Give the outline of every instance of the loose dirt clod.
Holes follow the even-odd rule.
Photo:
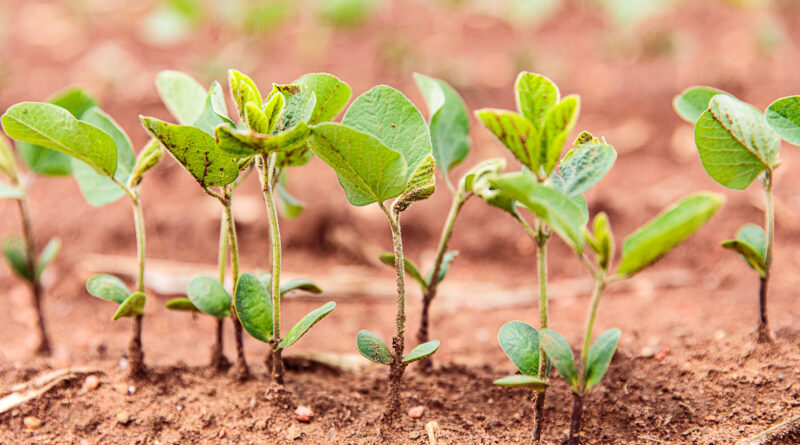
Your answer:
[[[120,424],[125,425],[129,423],[130,421],[130,414],[124,411],[122,411],[116,415],[116,421]]]
[[[33,416],[27,416],[23,419],[23,423],[28,430],[35,430],[42,426],[43,421],[37,417]]]
[[[295,412],[295,419],[301,422],[307,423],[310,422],[314,414],[312,409],[306,406],[298,406]]]
[[[663,361],[670,352],[670,348],[666,347],[654,355],[654,359],[658,361]]]
[[[92,391],[98,388],[100,382],[98,377],[94,375],[89,375],[85,380],[82,389],[85,391]]]
[[[424,413],[425,407],[421,405],[410,408],[408,411],[408,414],[410,418],[414,419],[418,419],[422,417]]]

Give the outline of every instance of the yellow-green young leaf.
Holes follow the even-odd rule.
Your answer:
[[[525,166],[534,172],[538,172],[540,164],[539,147],[539,134],[533,124],[523,116],[510,111],[494,109],[483,109],[475,111],[476,115],[504,146]]]
[[[578,373],[577,368],[572,351],[567,341],[561,334],[549,329],[545,329],[541,332],[540,339],[541,345],[551,363],[572,388],[574,392],[579,393],[578,382]]]
[[[771,128],[782,138],[791,144],[800,146],[800,96],[791,96],[778,99],[769,106],[766,112],[766,119]]]
[[[222,318],[230,315],[231,303],[231,298],[220,282],[212,276],[202,274],[193,277],[187,285],[186,294],[194,306],[202,312],[220,318]]]
[[[297,79],[294,83],[298,85],[303,89],[307,89],[313,91],[316,99],[314,107],[308,122],[310,125],[333,120],[346,105],[351,95],[351,89],[349,85],[333,75],[326,73],[310,73],[304,75]]]
[[[712,179],[727,187],[740,190],[745,188],[760,174],[767,169],[772,169],[777,165],[780,137],[767,125],[764,115],[757,109],[726,94],[718,94],[711,99],[709,107],[698,120],[695,127],[695,140],[703,166]]]
[[[549,176],[559,159],[567,138],[577,122],[580,108],[579,96],[571,95],[566,97],[560,102],[549,109],[545,115],[543,130],[540,137],[541,146],[540,157],[540,164],[544,170],[545,175]]]
[[[413,362],[430,356],[436,352],[440,346],[440,342],[437,340],[434,340],[421,344],[415,347],[410,353],[403,357],[402,361],[405,365]]]
[[[391,363],[392,357],[390,352],[387,346],[378,336],[371,332],[366,330],[360,330],[357,335],[357,347],[362,356],[375,363],[387,365]]]
[[[303,122],[299,123],[287,131],[276,134],[263,134],[247,130],[236,130],[228,126],[217,126],[216,133],[219,150],[233,157],[248,157],[258,154],[283,153],[298,149],[305,149],[310,132],[310,128]]]
[[[120,304],[116,313],[112,316],[112,320],[116,320],[125,317],[133,317],[139,315],[143,315],[143,311],[146,301],[146,297],[144,293],[140,292],[136,292],[132,294]]]
[[[252,102],[260,109],[262,106],[262,97],[255,83],[247,76],[236,70],[231,69],[229,72],[229,85],[233,98],[241,117],[245,119],[245,105]]]
[[[533,124],[534,128],[540,130],[543,126],[544,117],[548,110],[558,103],[560,99],[560,94],[558,88],[549,78],[535,73],[527,72],[521,72],[516,79],[515,85],[517,108],[522,115]]]
[[[476,181],[485,176],[496,174],[501,172],[505,169],[506,163],[505,159],[501,158],[492,158],[481,162],[473,167],[463,176],[459,182],[459,189],[465,194],[473,192],[474,185]]]
[[[165,151],[160,142],[156,139],[150,139],[138,156],[128,181],[128,188],[136,188],[142,181],[146,172],[155,167],[163,157]]]
[[[578,135],[573,143],[574,147],[579,147],[585,144],[596,144],[601,142],[600,139],[596,138],[593,134],[588,131],[584,130]]]
[[[539,365],[539,333],[533,326],[521,321],[511,321],[504,324],[498,332],[498,341],[503,351],[514,364],[521,373],[528,376],[534,376],[538,375]]]
[[[322,293],[322,289],[317,285],[309,280],[305,279],[295,279],[281,285],[280,290],[281,296],[289,292],[296,290],[300,290],[311,293],[316,294]]]
[[[86,287],[90,295],[102,299],[115,302],[121,304],[130,296],[130,292],[124,282],[115,276],[106,274],[93,275],[87,282]]]
[[[511,198],[529,210],[542,220],[579,254],[583,251],[584,241],[582,230],[584,223],[584,217],[581,208],[572,200],[562,193],[555,189],[538,183],[535,177],[529,173],[522,172],[500,175],[489,180],[492,185]]]
[[[97,171],[108,176],[113,176],[117,167],[116,145],[111,136],[93,125],[80,121],[63,108],[49,103],[23,102],[10,107],[0,118],[4,130],[9,137],[59,151],[85,162]]]
[[[747,224],[741,228],[737,234],[736,239],[723,242],[723,247],[740,253],[749,266],[758,272],[762,278],[766,276],[765,254],[767,246],[767,237],[762,228],[754,224]]]
[[[204,187],[224,186],[232,182],[238,177],[239,171],[237,163],[231,158],[216,149],[216,141],[212,136],[197,128],[189,126],[173,125],[157,119],[148,117],[140,117],[142,124],[149,134],[158,140],[187,171]]]
[[[570,197],[581,195],[599,182],[608,172],[614,164],[617,157],[615,149],[610,145],[603,143],[584,143],[570,150],[561,161],[558,166],[558,175],[554,172],[552,176],[554,187]]]
[[[281,120],[281,115],[283,112],[285,105],[285,97],[281,94],[273,94],[270,98],[264,105],[263,112],[264,116],[267,118],[268,124],[266,133],[271,134],[274,132],[277,125]]]
[[[285,348],[290,346],[297,342],[312,326],[331,312],[335,308],[336,304],[333,302],[327,302],[327,303],[309,313],[287,332],[283,339],[279,344],[279,348]]]
[[[40,278],[45,269],[54,261],[61,248],[61,242],[59,238],[55,237],[50,240],[39,255],[36,267],[36,279]]]
[[[404,255],[404,272],[417,282],[423,293],[427,291],[428,281],[424,278],[423,278],[417,267],[411,259]],[[393,268],[395,267],[395,257],[393,253],[389,252],[384,252],[379,255],[379,260],[384,264]]]
[[[621,333],[620,329],[614,328],[602,333],[590,348],[587,363],[585,367],[585,387],[584,391],[587,392],[601,380],[606,372],[616,349]]]
[[[2,252],[8,263],[16,275],[26,280],[31,281],[30,273],[28,267],[28,256],[25,242],[22,238],[14,237],[3,239],[2,248]]]
[[[210,88],[200,114],[197,118],[191,125],[202,130],[210,135],[214,135],[214,131],[217,126],[224,124],[234,126],[234,122],[229,119],[226,108],[223,90],[219,83],[215,81]]]
[[[522,375],[514,375],[494,380],[493,384],[500,386],[517,387],[521,386],[530,388],[537,392],[542,392],[548,388],[551,384],[546,380],[542,380],[534,376]]]
[[[182,72],[169,70],[163,70],[157,75],[155,82],[158,93],[167,108],[179,123],[183,125],[190,125],[194,123],[200,115],[206,101],[207,93],[205,89],[192,77]]]
[[[302,122],[308,124],[314,111],[316,103],[316,94],[310,89],[306,89],[302,88],[298,85],[291,84],[289,85],[273,85],[273,89],[269,97],[270,100],[273,95],[279,93],[284,96],[285,104],[280,121],[275,127],[274,132],[279,133],[292,128]]]
[[[432,155],[428,155],[418,166],[409,179],[404,191],[394,204],[394,209],[398,212],[403,211],[409,207],[411,203],[427,199],[434,193],[435,187],[435,162]]]
[[[709,107],[709,103],[713,97],[719,94],[723,94],[726,92],[711,87],[699,86],[695,86],[685,90],[679,95],[674,98],[673,103],[673,107],[679,116],[688,122],[695,124],[700,117]]]
[[[269,130],[270,123],[268,119],[262,111],[251,102],[245,105],[245,120],[249,129],[255,133],[266,134],[270,134],[270,128]]]
[[[404,191],[406,185],[407,171],[406,163],[401,154],[387,147],[373,136],[343,125],[331,123],[322,123],[313,128],[310,140],[311,148],[315,154],[335,171],[349,202],[356,206],[363,206],[397,197]]]
[[[235,290],[234,297],[234,304],[237,316],[243,327],[251,336],[263,342],[268,343],[272,337],[273,324],[272,313],[272,304],[266,289],[262,283],[253,273],[244,272],[238,279]]]
[[[432,146],[432,153],[440,170],[446,175],[454,167],[463,161],[469,153],[470,147],[469,131],[470,127],[469,115],[465,103],[456,90],[442,80],[415,73],[414,78],[427,103],[430,117],[429,124]]]
[[[0,171],[8,176],[11,180],[14,183],[18,182],[18,177],[16,165],[13,152],[10,141],[0,133]]]
[[[613,259],[615,248],[615,243],[613,234],[610,228],[610,224],[607,216],[604,212],[600,212],[595,216],[593,224],[594,228],[594,242],[593,249],[597,255],[598,264],[603,270],[607,270]]]
[[[449,269],[450,265],[455,258],[459,253],[459,251],[450,251],[445,253],[442,257],[437,283],[442,281],[445,277]],[[425,280],[427,283],[431,283],[433,268],[431,268],[426,275]]]
[[[165,303],[165,307],[171,310],[181,311],[196,312],[200,312],[192,303],[189,298],[182,297],[180,298],[175,298],[170,300]]]
[[[625,239],[623,246],[622,258],[617,271],[619,275],[632,275],[654,262],[705,224],[724,203],[724,197],[718,194],[705,192],[691,195],[674,204]]]

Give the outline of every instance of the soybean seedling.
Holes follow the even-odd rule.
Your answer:
[[[123,317],[133,317],[133,333],[128,349],[129,373],[132,378],[141,377],[145,371],[141,341],[141,326],[145,301],[145,231],[140,186],[146,172],[155,166],[163,155],[163,148],[155,141],[148,142],[137,158],[134,154],[129,138],[112,118],[94,105],[77,117],[66,109],[50,103],[22,102],[9,108],[0,120],[6,133],[13,139],[34,144],[64,153],[71,157],[70,167],[87,202],[98,207],[117,200],[126,194],[132,203],[137,246],[138,269],[135,292],[130,292],[119,278],[104,274],[92,276],[87,283],[87,289],[92,296],[117,303],[119,307],[111,319],[116,320]]]
[[[773,338],[769,327],[767,311],[768,284],[773,261],[773,250],[775,223],[773,190],[774,186],[774,172],[780,165],[779,150],[782,139],[794,145],[800,145],[800,96],[786,97],[773,102],[764,113],[722,91],[707,87],[691,87],[674,99],[674,108],[681,117],[695,125],[695,141],[702,164],[711,178],[726,187],[736,190],[746,189],[757,177],[765,195],[764,229],[754,224],[747,224],[740,229],[735,239],[723,242],[722,246],[741,254],[746,263],[758,273],[760,282],[758,342],[769,342]]]
[[[605,213],[596,214],[593,223],[593,233],[588,230],[580,208],[566,194],[540,184],[532,174],[523,172],[502,175],[489,179],[492,185],[546,222],[576,253],[593,276],[595,283],[587,317],[580,360],[576,363],[569,345],[564,337],[551,329],[544,329],[540,331],[521,321],[510,322],[501,327],[498,337],[504,351],[515,364],[522,374],[503,378],[494,383],[509,386],[527,385],[537,389],[547,387],[550,383],[539,378],[535,371],[545,356],[570,385],[573,392],[573,409],[569,445],[579,444],[584,398],[592,387],[598,383],[606,373],[621,334],[619,329],[610,329],[602,334],[591,344],[597,312],[603,292],[608,284],[634,275],[661,257],[705,224],[724,202],[722,195],[707,193],[698,193],[682,199],[636,231],[624,241],[621,260],[615,273],[610,272],[614,251],[614,239]],[[594,254],[592,262],[586,257],[584,249],[586,244]]]
[[[391,228],[397,287],[396,333],[392,340],[392,350],[375,334],[364,329],[357,334],[357,345],[360,353],[373,362],[390,366],[389,389],[383,420],[385,425],[391,425],[398,416],[400,409],[399,393],[405,368],[409,363],[430,356],[439,348],[439,341],[435,340],[419,345],[404,357],[405,327],[405,275],[406,271],[400,224],[400,214],[416,201],[427,199],[435,190],[435,163],[431,150],[431,138],[425,120],[417,108],[400,92],[388,86],[379,85],[360,95],[348,109],[341,124],[328,123],[315,125],[311,131],[311,147],[315,154],[334,170],[350,204],[360,207],[375,203],[384,213]],[[394,202],[388,208],[384,202],[394,198]]]
[[[265,292],[255,275],[247,273],[237,279],[234,293],[235,309],[245,329],[252,336],[271,345],[272,377],[276,389],[282,388],[284,369],[281,351],[296,342],[317,322],[333,310],[335,303],[330,302],[304,316],[285,336],[281,336],[281,288],[280,278],[282,253],[276,200],[285,194],[280,193],[279,185],[282,174],[289,167],[304,165],[310,161],[312,154],[308,145],[309,125],[330,120],[344,107],[350,96],[350,87],[333,75],[321,73],[305,74],[290,85],[274,85],[269,95],[264,99],[255,84],[248,76],[232,69],[229,73],[230,90],[242,121],[238,127],[231,124],[218,125],[215,131],[219,148],[233,158],[242,159],[253,158],[258,172],[268,217],[272,263],[269,292]]]
[[[584,132],[577,139],[572,150],[559,161],[566,139],[577,121],[580,106],[579,97],[573,94],[562,98],[558,88],[548,77],[528,72],[521,72],[515,83],[517,112],[494,109],[482,109],[475,113],[484,124],[524,167],[536,183],[544,187],[545,193],[564,195],[578,208],[584,224],[588,219],[588,210],[583,194],[600,181],[613,165],[616,159],[616,152],[612,146]],[[473,190],[488,203],[509,213],[521,224],[536,245],[539,292],[539,329],[547,329],[549,316],[547,292],[547,247],[553,231],[560,230],[535,213],[532,226],[518,211],[516,201],[495,189],[488,180],[492,175],[485,174],[475,178]],[[535,385],[533,441],[540,442],[544,421],[547,385]],[[539,354],[544,358],[539,362],[537,377],[541,382],[546,382],[549,373],[545,352],[540,348]]]
[[[202,288],[207,294],[202,297],[195,295],[196,301],[203,306],[199,309],[204,312],[212,306],[217,307],[223,302],[224,280],[228,249],[234,283],[239,275],[239,259],[237,233],[232,208],[235,189],[246,176],[247,170],[252,163],[252,158],[234,159],[218,149],[214,134],[215,126],[232,123],[226,109],[223,89],[217,81],[207,90],[187,74],[175,71],[163,71],[156,77],[156,87],[164,103],[180,124],[174,125],[151,117],[141,117],[142,124],[149,133],[162,143],[184,169],[195,178],[204,192],[218,200],[222,206],[218,260],[219,274],[218,286],[208,285]],[[244,351],[241,325],[232,311],[227,311],[233,322],[237,356],[234,374],[237,379],[244,380],[250,375]],[[221,351],[222,319],[218,318],[216,337],[218,341],[212,349],[211,366],[219,369],[225,367],[225,361]],[[200,303],[199,299],[214,301],[210,306]],[[212,315],[218,316],[221,312],[216,309]]]

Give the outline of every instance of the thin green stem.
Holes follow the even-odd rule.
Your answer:
[[[538,233],[529,224],[522,216],[517,213],[515,217],[520,223],[531,238],[535,241],[536,241]]]
[[[136,285],[137,292],[145,292],[146,242],[146,234],[141,199],[137,189],[135,188],[128,193],[132,200],[137,247],[138,271]],[[135,315],[133,322],[133,333],[131,341],[129,345],[129,375],[134,378],[141,377],[145,371],[144,362],[144,356],[142,348],[141,333],[142,315]]]
[[[228,248],[228,238],[227,215],[225,211],[223,210],[220,222],[219,247],[218,256],[218,275],[219,281],[224,287]]]
[[[223,188],[223,194],[221,202],[224,204],[225,226],[227,229],[228,244],[230,249],[233,289],[235,290],[239,275],[239,259],[238,242],[235,223],[232,208],[232,193],[230,185]],[[234,331],[237,353],[237,360],[235,374],[238,380],[246,380],[249,376],[249,371],[244,352],[243,337],[242,326],[237,317],[235,310],[231,310],[231,319],[234,326]]]
[[[273,381],[278,384],[283,384],[283,366],[279,344],[281,340],[281,330],[280,307],[281,300],[280,287],[281,257],[281,244],[278,215],[273,192],[277,177],[274,167],[277,154],[272,154],[268,160],[262,156],[261,185],[267,211],[270,233],[272,264],[271,291],[273,306],[273,332],[271,344],[273,353],[273,366],[272,373]]]
[[[585,393],[585,368],[588,362],[588,356],[592,338],[593,329],[600,301],[604,290],[607,283],[603,277],[595,277],[595,285],[591,300],[590,307],[587,317],[583,343],[581,353],[581,357],[578,368],[579,380],[579,386],[581,393]]]
[[[548,278],[547,255],[547,246],[548,238],[540,226],[537,238],[537,262],[539,289],[539,306],[540,332],[548,328],[548,309],[547,282]],[[546,393],[546,389],[536,393],[534,409],[534,427],[532,441],[534,443],[540,443],[544,424],[544,412]],[[538,378],[544,380],[547,378],[547,355],[540,341],[539,350],[539,359]]]
[[[37,273],[37,268],[38,260],[36,252],[32,225],[29,211],[27,203],[28,191],[27,186],[23,192],[23,197],[17,200],[20,212],[21,220],[25,242],[27,261],[27,268],[33,299],[34,306],[36,311],[39,336],[39,343],[35,352],[45,355],[49,355],[50,351],[49,338],[47,334],[46,329],[42,306],[42,301],[43,293],[40,278]]]
[[[405,270],[402,238],[398,212],[390,213],[383,203],[379,203],[380,207],[386,215],[391,227],[393,242],[393,249],[395,260],[395,266],[397,286],[397,300],[396,333],[392,340],[393,350],[393,357],[390,367],[389,391],[387,399],[387,405],[383,420],[385,424],[392,425],[400,413],[400,390],[405,366],[402,362],[404,347],[405,323],[406,319],[405,310],[406,301],[405,288]]]
[[[767,236],[767,242],[765,256],[765,276],[760,279],[759,302],[760,316],[759,321],[758,338],[759,342],[768,342],[772,340],[772,335],[769,327],[767,307],[768,295],[768,286],[773,260],[773,253],[775,224],[774,209],[773,180],[772,170],[766,170],[762,184],[765,192],[766,207],[765,210],[765,228]]]
[[[138,193],[134,193],[135,198],[133,199],[134,217],[137,242],[138,276],[137,277],[136,288],[138,292],[144,292],[145,288],[145,276],[146,256],[145,251],[146,241],[143,211],[140,198]]]

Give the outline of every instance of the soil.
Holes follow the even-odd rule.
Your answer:
[[[777,338],[774,346],[755,345],[758,279],[737,257],[718,246],[745,222],[760,222],[763,199],[754,188],[743,193],[724,190],[707,177],[695,154],[690,127],[675,116],[670,104],[673,95],[691,84],[717,85],[763,109],[773,98],[800,92],[797,74],[800,8],[788,2],[775,2],[774,17],[785,31],[784,43],[768,51],[753,43],[763,13],[758,9],[732,9],[712,0],[682,2],[676,9],[634,31],[614,31],[592,10],[573,1],[538,29],[521,28],[465,10],[392,2],[362,29],[335,31],[301,20],[300,26],[285,25],[266,36],[241,36],[218,23],[195,33],[190,42],[162,49],[141,42],[138,27],[149,5],[122,1],[61,3],[0,2],[7,26],[0,54],[0,109],[22,100],[39,100],[75,82],[86,84],[130,134],[136,147],[146,142],[137,122],[139,113],[168,119],[151,83],[157,71],[167,68],[184,69],[206,81],[225,78],[221,67],[234,66],[252,74],[257,83],[286,82],[307,71],[327,70],[350,82],[356,94],[379,82],[394,85],[422,104],[409,74],[415,70],[448,79],[462,92],[469,107],[513,107],[512,83],[518,69],[546,73],[567,93],[580,93],[583,107],[579,126],[606,137],[621,153],[614,169],[587,197],[592,212],[607,211],[619,241],[669,203],[690,192],[705,189],[727,194],[727,204],[707,227],[629,284],[611,286],[601,306],[596,332],[617,326],[624,334],[606,378],[585,398],[584,437],[587,444],[729,444],[800,414],[800,306],[797,301],[800,236],[800,175],[800,151],[785,145],[776,181],[778,227],[769,316]],[[84,365],[98,368],[100,387],[82,391],[82,377],[60,383],[40,398],[0,415],[0,443],[108,444],[153,443],[377,443],[388,368],[336,372],[321,366],[295,366],[285,374],[291,405],[268,399],[270,382],[262,370],[268,346],[247,337],[245,347],[254,378],[244,383],[206,369],[215,330],[215,320],[168,312],[162,304],[173,296],[150,293],[142,332],[148,381],[128,382],[120,365],[132,329],[128,320],[110,322],[113,308],[85,294],[83,258],[88,253],[133,256],[135,249],[129,204],[122,200],[99,210],[86,206],[72,180],[41,178],[33,184],[30,206],[40,249],[51,236],[60,236],[65,248],[45,278],[44,306],[54,354],[47,359],[31,355],[37,342],[28,288],[0,266],[0,384],[4,389],[52,369]],[[497,288],[531,289],[530,303],[499,303],[489,308],[470,300],[432,305],[431,337],[442,340],[431,374],[421,375],[414,365],[404,374],[403,408],[426,407],[418,421],[406,416],[392,436],[398,443],[429,443],[425,425],[436,420],[435,436],[443,443],[528,443],[533,409],[529,391],[494,387],[490,381],[514,371],[496,343],[496,330],[507,320],[537,320],[534,246],[513,221],[474,199],[466,204],[450,245],[461,252],[440,290],[460,281],[497,284]],[[383,280],[391,277],[391,269],[374,265],[373,252],[391,248],[389,228],[376,209],[348,207],[333,174],[317,160],[291,174],[290,190],[309,206],[300,218],[282,223],[286,270],[312,278],[350,265]],[[143,188],[149,258],[210,265],[216,260],[219,208],[169,159],[147,177]],[[352,357],[356,332],[367,327],[386,339],[391,337],[395,302],[367,294],[333,295],[338,307],[286,354],[320,351]],[[586,272],[558,240],[549,251],[552,286],[551,325],[577,345],[589,297],[578,281]],[[255,178],[249,178],[237,197],[236,212],[244,271],[267,264],[267,224]],[[403,234],[408,255],[424,264],[430,260],[448,205],[448,193],[441,191],[404,214]],[[548,401],[545,443],[558,444],[566,437],[572,400],[566,384],[556,377]],[[473,152],[453,177],[485,157],[504,156],[504,150],[474,122]],[[321,302],[300,295],[286,300],[284,318],[289,325]],[[0,200],[0,234],[20,231],[15,206]],[[415,289],[410,290],[408,331],[414,335],[421,301]],[[294,405],[310,406],[315,415],[308,425],[294,420]],[[765,443],[800,444],[797,431]],[[225,353],[233,361],[232,329],[226,322]],[[31,432],[23,424],[26,415],[44,422]],[[42,27],[29,17],[46,18],[52,26]]]

